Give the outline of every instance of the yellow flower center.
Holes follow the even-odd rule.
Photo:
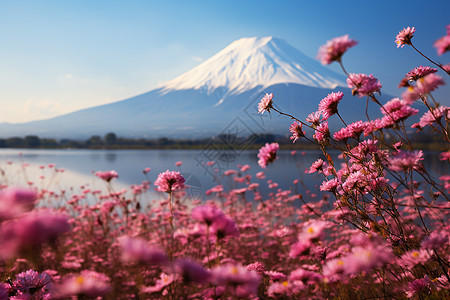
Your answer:
[[[414,258],[418,258],[419,257],[419,253],[416,251],[415,250],[412,254],[412,255]]]
[[[285,286],[288,286],[288,282],[286,281],[285,280],[282,284]]]
[[[311,227],[310,226],[307,230],[307,232],[311,234],[314,233],[314,229]]]

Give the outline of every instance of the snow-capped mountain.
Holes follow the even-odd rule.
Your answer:
[[[273,114],[257,115],[257,104],[265,93],[274,93],[275,106],[304,120],[310,113],[316,111],[320,100],[336,89],[344,92],[344,98],[339,105],[342,117],[349,123],[365,116],[365,101],[351,96],[351,92],[346,86],[344,76],[335,73],[282,40],[271,37],[239,39],[196,67],[158,88],[143,94],[120,101],[81,110],[50,119],[19,124],[0,124],[0,137],[22,136],[31,134],[43,137],[66,138],[87,138],[93,135],[103,135],[109,132],[115,132],[118,136],[155,138],[159,137],[182,138],[204,138],[232,132],[239,134],[263,133],[288,134],[291,119]],[[330,125],[337,124],[337,120],[331,118]]]
[[[218,53],[191,70],[168,82],[162,88],[164,92],[189,89],[201,90],[210,93],[219,88],[224,88],[232,95],[239,94],[259,86],[264,87],[282,83],[294,83],[312,87],[333,89],[338,86],[346,86],[345,78],[329,70],[316,61],[308,57],[282,40],[274,37],[266,37],[260,38],[243,38],[235,41]]]

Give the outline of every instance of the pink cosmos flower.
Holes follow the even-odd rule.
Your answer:
[[[112,170],[108,171],[99,171],[95,173],[96,176],[106,181],[106,182],[110,182],[113,178],[118,178],[118,173],[116,171]]]
[[[377,92],[380,93],[380,89],[382,88],[382,84],[371,74],[369,76],[365,74],[361,74],[349,73],[347,80],[348,87],[352,89],[352,94],[361,97],[365,96],[369,96]]]
[[[401,171],[406,172],[413,169],[419,169],[421,165],[420,161],[424,160],[423,156],[423,152],[421,150],[417,151],[404,151],[400,150],[393,156],[387,158],[388,162],[387,167],[393,171]]]
[[[36,195],[33,191],[29,190],[13,188],[8,188],[1,191],[0,194],[0,221],[3,219],[8,219],[16,217],[23,213],[31,210],[34,206],[36,199]]]
[[[308,174],[310,174],[323,170],[324,165],[324,161],[322,159],[318,159],[313,163],[309,169]]]
[[[305,223],[301,233],[299,234],[298,239],[301,241],[308,241],[315,242],[324,238],[324,230],[329,226],[328,222],[322,221],[312,220],[306,223]]]
[[[60,297],[67,297],[79,295],[82,295],[90,297],[102,297],[111,291],[111,286],[109,282],[109,278],[104,274],[89,270],[84,270],[77,275],[71,275],[64,279],[61,285],[58,286],[57,291],[58,289],[57,296]]]
[[[350,39],[348,35],[337,37],[329,41],[324,45],[320,47],[318,52],[317,57],[321,62],[321,63],[325,65],[330,64],[335,61],[340,61],[343,54],[350,48],[356,45],[358,42],[354,40]]]
[[[435,41],[434,46],[435,48],[436,46],[437,50],[438,55],[441,55],[448,51],[450,51],[450,24],[446,26],[447,34],[441,38]]]
[[[0,229],[0,252],[0,257],[10,257],[14,255],[31,251],[35,252],[37,248],[46,242],[53,242],[62,234],[70,230],[68,219],[68,215],[58,214],[48,211],[42,211],[40,212],[31,212],[23,214],[19,218],[2,223]]]
[[[352,137],[356,139],[358,139],[360,135],[364,130],[366,126],[365,127],[365,123],[360,120],[361,121],[354,122],[343,128],[337,132],[334,133],[333,137],[337,140],[345,140]]]
[[[167,255],[161,250],[152,246],[145,240],[141,238],[134,238],[127,236],[123,236],[118,239],[122,252],[122,261],[140,264],[159,265],[165,264],[168,260]]]
[[[313,137],[318,141],[321,142],[325,142],[330,136],[329,128],[328,126],[328,122],[326,121],[322,123],[316,128],[315,133]]]
[[[143,287],[141,290],[142,293],[152,293],[159,292],[165,287],[171,284],[175,279],[175,275],[171,274],[172,275],[168,275],[164,273],[161,273],[160,278],[161,279],[157,279],[156,282],[155,286]]]
[[[418,249],[420,250],[412,250],[407,252],[400,258],[399,263],[411,269],[412,268],[418,264],[423,264],[429,260],[431,256],[430,252],[428,250],[422,249]]]
[[[322,112],[323,119],[324,121],[328,119],[330,117],[338,112],[338,104],[342,99],[344,94],[343,93],[339,91],[340,92],[334,92],[330,93],[327,97],[323,98],[319,104],[319,106],[318,111]]]
[[[268,94],[266,93],[264,97],[261,100],[258,106],[258,113],[259,113],[263,114],[265,110],[266,111],[270,113],[270,109],[273,108],[273,94]]]
[[[431,92],[435,90],[440,86],[445,84],[445,83],[441,76],[431,73],[417,80],[417,88],[416,86],[417,91],[421,94],[426,94]]]
[[[435,123],[439,121],[443,116],[447,116],[448,112],[450,111],[449,107],[445,106],[440,106],[437,108],[431,110],[433,111],[428,111],[424,113],[424,115],[420,118],[419,123],[418,125],[423,128],[424,127],[428,125],[431,126]]]
[[[284,299],[289,298],[287,299],[295,298],[295,295],[299,293],[301,291],[305,289],[305,286],[303,282],[299,281],[294,281],[286,280],[282,282],[275,281],[277,282],[274,282],[268,287],[267,292],[269,296],[269,297],[277,299]]]
[[[230,218],[224,215],[223,216],[218,218],[213,222],[211,226],[212,230],[218,239],[222,239],[226,237],[238,237],[240,234],[239,230],[235,222]]]
[[[416,88],[415,86],[410,86],[402,93],[401,98],[408,104],[412,104],[412,103],[420,98],[420,93]]]
[[[380,108],[381,112],[385,115],[386,115],[386,119],[390,119],[394,122],[396,123],[406,119],[411,116],[418,114],[418,110],[411,107],[409,103],[405,101],[398,98],[394,98],[384,104],[382,108]]]
[[[305,136],[305,132],[302,129],[302,124],[297,122],[298,121],[294,121],[294,123],[290,125],[289,131],[292,133],[292,136],[289,138],[294,141],[292,142],[294,143],[300,138]]]
[[[265,168],[270,163],[274,161],[277,157],[276,153],[279,149],[279,144],[277,143],[266,143],[265,146],[264,146],[259,149],[258,158],[259,158],[258,163],[260,167]]]
[[[50,299],[50,293],[52,289],[51,278],[46,272],[39,273],[31,269],[17,275],[15,280],[13,283],[13,287],[18,291],[24,294],[32,295],[31,299]]]
[[[212,269],[212,282],[217,285],[226,286],[232,289],[233,294],[239,297],[246,298],[252,295],[256,295],[261,278],[259,274],[254,271],[250,271],[246,268],[241,265],[237,264],[223,264],[225,265],[220,265]]]
[[[252,263],[246,266],[247,270],[252,271],[254,271],[262,274],[263,273],[267,271],[267,270],[264,265],[260,262],[257,261],[257,262]]]
[[[408,289],[406,292],[406,296],[407,294],[408,298],[412,298],[416,295],[428,295],[431,289],[432,283],[433,283],[428,276],[429,275],[426,275],[422,278],[413,280],[413,281],[408,284]],[[419,299],[421,298],[420,296]]]
[[[437,71],[437,69],[426,66],[420,66],[415,68],[406,74],[406,79],[413,81],[417,81],[418,79],[423,77],[429,74],[438,72]]]
[[[415,27],[407,27],[400,31],[396,37],[395,43],[397,44],[397,48],[401,47],[401,48],[405,45],[412,45],[411,40],[415,31]]]
[[[319,191],[329,191],[333,192],[336,191],[337,187],[338,187],[339,183],[337,179],[338,178],[334,178],[327,181],[323,181],[319,189],[321,190]]]
[[[320,125],[320,121],[321,113],[320,111],[316,111],[316,112],[309,114],[307,118],[306,117],[306,121],[312,123],[313,126],[317,126]]]
[[[219,208],[213,205],[201,205],[192,209],[191,214],[192,218],[194,219],[202,222],[209,226],[215,221],[226,216],[224,214]]]
[[[209,281],[212,274],[202,266],[196,262],[192,260],[185,258],[181,259],[177,259],[172,265],[172,272],[181,276],[181,277],[185,283],[195,282],[200,283],[205,283]]]
[[[185,184],[184,186],[185,181],[184,177],[177,171],[171,171],[167,170],[167,171],[159,174],[155,182],[153,183],[158,187],[158,191],[169,193],[176,190],[185,188]]]

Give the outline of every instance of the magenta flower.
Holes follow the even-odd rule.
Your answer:
[[[343,54],[350,48],[356,45],[357,41],[350,39],[348,35],[343,36],[334,38],[335,39],[330,40],[324,45],[320,47],[318,52],[317,57],[321,62],[321,63],[325,65],[330,64],[335,61],[340,61]]]
[[[294,123],[290,125],[289,131],[292,133],[292,136],[289,138],[294,141],[292,142],[294,143],[300,138],[305,136],[305,132],[302,129],[302,124],[297,122],[298,121],[294,121]]]
[[[122,252],[122,260],[125,262],[129,262],[141,264],[158,265],[162,265],[168,262],[167,255],[161,250],[152,246],[145,240],[141,238],[134,238],[126,236],[123,236],[118,239]]]
[[[110,182],[113,178],[118,178],[118,173],[116,171],[112,170],[108,171],[99,171],[95,173],[96,176],[106,181],[106,182]]]
[[[259,113],[263,114],[265,110],[266,111],[270,113],[270,109],[273,108],[273,94],[268,94],[266,93],[264,97],[261,100],[258,106],[258,113]]]
[[[155,182],[153,183],[158,187],[158,191],[169,193],[176,190],[185,188],[185,184],[184,186],[185,181],[184,177],[177,171],[171,171],[167,170],[167,171],[159,174]]]
[[[316,111],[316,112],[309,114],[307,118],[306,117],[306,121],[312,123],[313,126],[318,126],[320,125],[320,121],[321,113],[320,111]]]
[[[50,299],[50,293],[52,288],[51,279],[49,275],[44,272],[43,273],[39,273],[31,269],[30,270],[20,273],[16,276],[16,278],[13,283],[13,287],[18,291],[24,294],[32,295],[31,299]]]
[[[441,76],[440,76],[436,74],[429,74],[417,80],[417,91],[421,94],[426,94],[435,90],[441,85],[445,85],[445,83]]]
[[[337,140],[345,140],[349,138],[353,138],[358,139],[360,135],[364,130],[366,128],[366,124],[365,123],[361,121],[357,121],[350,124],[346,127],[343,128],[337,132],[334,133],[333,137]]]
[[[438,72],[437,71],[437,69],[426,66],[420,66],[415,68],[406,74],[406,79],[413,81],[417,81],[418,79],[423,77],[429,74]]]
[[[323,122],[316,128],[315,133],[313,137],[318,141],[321,142],[325,142],[330,136],[329,128],[328,126],[328,122]]]
[[[220,217],[213,222],[211,226],[212,230],[218,239],[223,239],[223,238],[231,236],[238,237],[240,234],[239,230],[235,222],[230,218],[224,215]]]
[[[265,168],[270,163],[274,161],[277,157],[276,153],[279,149],[279,144],[277,143],[266,143],[265,146],[264,146],[259,149],[258,158],[259,158],[258,163],[260,167]]]
[[[200,283],[207,283],[210,279],[211,273],[202,266],[196,262],[189,259],[184,258],[182,259],[177,259],[172,265],[172,272],[181,276],[181,277],[185,283],[195,282]]]
[[[435,48],[436,46],[437,50],[438,55],[441,55],[448,51],[450,51],[450,24],[446,26],[447,34],[441,38],[435,41],[434,46]]]
[[[256,261],[256,262],[249,264],[246,266],[247,270],[252,271],[253,271],[257,272],[261,274],[267,271],[267,270],[264,265],[260,262]]]
[[[10,188],[0,191],[0,221],[3,219],[8,219],[16,217],[23,213],[31,210],[34,206],[36,199],[36,195],[33,191],[22,189]]]
[[[401,100],[397,98],[394,98],[384,104],[382,108],[380,108],[381,112],[386,116],[382,118],[387,120],[384,121],[387,122],[392,121],[392,125],[399,122],[404,120],[411,116],[418,114],[418,110],[413,108],[405,101]]]
[[[141,288],[141,292],[144,293],[152,293],[159,292],[165,287],[171,284],[175,279],[175,275],[171,274],[172,275],[168,275],[164,273],[161,273],[160,278],[161,279],[157,279],[156,282],[155,286],[153,286],[145,287]]]
[[[248,270],[244,267],[238,264],[226,264],[215,267],[212,271],[213,276],[212,281],[215,285],[226,286],[233,289],[233,294],[238,297],[247,298],[253,295],[254,296],[256,295],[261,277],[257,272]]]
[[[417,151],[404,151],[400,150],[393,156],[387,158],[388,162],[387,167],[393,171],[401,171],[406,172],[410,170],[419,169],[421,166],[420,160],[421,162],[424,158],[423,157],[423,153],[421,150]]]
[[[320,158],[314,162],[311,166],[308,171],[308,174],[311,174],[320,171],[322,171],[324,166],[324,161]]]
[[[424,115],[420,118],[419,123],[418,125],[423,128],[424,127],[428,125],[431,126],[435,123],[440,121],[440,120],[443,116],[447,116],[450,110],[449,107],[445,106],[440,106],[437,108],[431,110],[433,111],[428,111],[424,113]]]
[[[328,119],[330,117],[338,112],[338,104],[343,97],[343,93],[341,92],[333,92],[320,101],[318,111],[322,112],[323,119],[324,121]]]
[[[413,298],[414,296],[421,295],[429,295],[432,286],[432,282],[428,276],[429,275],[426,275],[422,278],[413,280],[413,281],[408,284],[408,289],[406,292],[406,296],[407,294],[408,298]],[[419,299],[423,297],[418,297]]]
[[[32,212],[24,214],[19,218],[2,223],[0,229],[0,252],[0,257],[4,257],[8,258],[17,254],[24,253],[35,252],[37,248],[46,242],[53,242],[62,234],[70,230],[70,226],[68,220],[68,216],[60,214],[56,214],[49,211],[43,211],[39,212]]]
[[[372,95],[377,92],[380,93],[380,90],[382,87],[381,83],[372,75],[349,73],[347,80],[348,87],[352,89],[352,95],[358,95],[359,97],[368,96]]]
[[[218,208],[216,206],[210,205],[201,205],[192,209],[191,215],[193,219],[200,221],[204,223],[208,226],[211,226],[215,221],[224,217],[225,217],[224,213]]]
[[[80,274],[76,275],[71,275],[64,279],[57,289],[57,297],[68,297],[80,295],[80,296],[95,297],[102,297],[111,291],[110,279],[104,274],[89,270],[83,270]]]
[[[400,31],[396,37],[395,43],[397,44],[397,48],[401,47],[401,48],[405,45],[410,45],[412,44],[411,40],[415,31],[415,27],[407,27]]]

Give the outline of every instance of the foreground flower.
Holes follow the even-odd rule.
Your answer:
[[[52,286],[51,282],[51,278],[48,274],[44,273],[39,273],[31,269],[21,273],[16,276],[16,279],[13,283],[13,287],[23,295],[31,295],[30,299],[50,299],[50,293]]]
[[[338,112],[337,106],[340,101],[343,97],[343,93],[341,92],[333,92],[320,101],[318,111],[322,111],[323,120],[327,120],[330,117]]]
[[[33,208],[36,198],[36,194],[32,191],[23,189],[10,188],[2,190],[0,194],[0,220],[5,219],[13,218],[18,216],[23,213],[29,211]]]
[[[388,168],[394,171],[401,171],[406,172],[413,169],[419,169],[421,165],[420,161],[424,159],[422,151],[401,151],[401,150],[396,153],[396,155],[388,158]]]
[[[148,264],[155,265],[165,264],[168,260],[167,255],[161,250],[153,247],[149,245],[147,241],[141,238],[132,238],[127,236],[119,237],[119,243],[121,247],[122,251],[122,260],[125,262],[132,262],[140,264]]]
[[[434,74],[431,73],[417,80],[417,88],[416,86],[417,91],[421,94],[426,94],[435,90],[441,85],[445,85],[445,83],[441,76]]]
[[[110,182],[113,178],[118,178],[118,173],[116,171],[112,170],[108,171],[99,171],[95,173],[96,176],[106,181],[106,182]]]
[[[347,81],[348,87],[352,89],[352,94],[361,97],[365,96],[369,96],[377,92],[379,93],[382,86],[380,82],[372,74],[368,75],[364,74],[358,74],[352,73],[348,75]]]
[[[402,47],[405,45],[412,45],[411,40],[415,31],[415,27],[407,27],[400,31],[396,37],[395,43],[397,44],[397,48]]]
[[[290,127],[289,129],[292,134],[293,135],[289,138],[294,141],[292,142],[294,143],[300,138],[305,136],[305,132],[302,129],[302,124],[297,122],[298,121],[294,121],[294,123],[290,125]]]
[[[41,212],[32,212],[24,214],[20,218],[8,221],[3,223],[0,228],[0,243],[3,247],[0,247],[0,257],[10,257],[17,254],[21,254],[34,253],[39,246],[46,242],[54,242],[58,236],[70,230],[70,226],[68,220],[68,216],[47,211],[43,211]]]
[[[78,296],[97,297],[101,297],[105,295],[110,292],[111,286],[109,282],[109,278],[104,274],[89,270],[83,270],[80,274],[67,277],[57,289],[57,296],[62,297]]]
[[[202,266],[196,262],[186,258],[182,258],[175,261],[172,266],[172,272],[181,276],[181,277],[185,283],[195,282],[200,283],[204,283],[208,282],[212,274]]]
[[[267,165],[272,162],[277,158],[276,154],[279,149],[279,144],[277,143],[266,143],[265,146],[264,146],[259,149],[258,158],[259,158],[258,163],[262,168],[266,168]]]
[[[263,114],[265,110],[266,111],[270,113],[270,109],[274,107],[272,106],[273,102],[273,94],[268,94],[266,93],[264,97],[261,100],[258,106],[258,113],[259,113]]]
[[[246,268],[240,265],[228,264],[223,265],[216,266],[212,271],[213,276],[212,281],[215,285],[225,286],[231,288],[233,295],[239,297],[246,298],[250,296],[256,296],[260,280],[260,275],[254,271],[250,271]]]
[[[167,171],[159,174],[158,177],[154,183],[158,187],[158,191],[165,192],[169,193],[175,190],[182,189],[185,187],[184,182],[185,184],[185,180],[183,176],[177,171],[171,171],[167,170]]]
[[[348,35],[343,35],[345,36],[337,37],[329,41],[324,45],[320,47],[318,52],[317,57],[321,62],[323,64],[330,64],[335,61],[340,61],[343,54],[350,48],[354,46],[358,43],[357,41],[350,39]]]
[[[416,81],[420,78],[432,73],[436,73],[437,71],[437,69],[426,66],[421,66],[414,68],[414,69],[407,73],[405,77],[409,80]]]
[[[448,51],[450,51],[450,24],[446,26],[447,34],[443,37],[439,39],[434,43],[434,46],[435,48],[436,46],[438,55],[441,55]]]
[[[212,226],[210,225],[217,220],[224,217],[225,216],[223,212],[218,208],[216,206],[210,205],[201,205],[192,209],[191,215],[193,219],[200,221],[204,223],[208,226]]]

